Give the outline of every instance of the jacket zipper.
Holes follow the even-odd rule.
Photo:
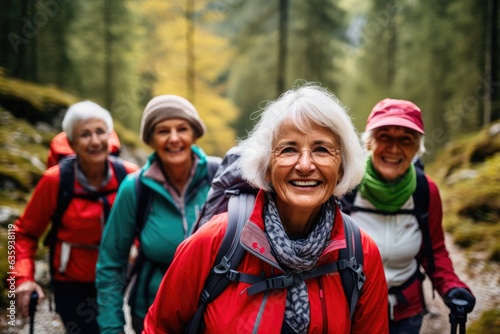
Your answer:
[[[326,301],[324,297],[324,292],[321,277],[317,277],[319,289],[319,295],[321,302],[322,314],[323,328],[322,332],[325,334],[329,333],[328,332],[327,307],[326,302]]]

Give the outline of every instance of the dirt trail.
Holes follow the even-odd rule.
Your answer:
[[[484,257],[483,254],[472,254],[478,259],[472,268],[467,269],[467,259],[466,254],[451,241],[451,237],[447,234],[446,239],[446,246],[452,260],[455,271],[459,276],[470,288],[476,298],[476,305],[473,311],[467,317],[468,324],[478,319],[483,311],[495,307],[500,307],[500,266],[488,263],[488,274],[483,273],[485,262],[480,260]],[[435,298],[432,300],[432,288],[429,280],[427,279],[424,284],[427,305],[430,313],[424,319],[424,323],[420,334],[441,334],[450,333],[449,314],[449,310],[437,293],[435,293]]]
[[[495,266],[489,275],[481,273],[484,268],[484,262],[480,261],[471,269],[467,270],[466,266],[467,260],[465,253],[452,243],[449,235],[446,243],[455,269],[461,279],[469,285],[477,299],[476,307],[473,312],[468,315],[468,324],[478,318],[483,310],[491,308],[495,305],[500,308],[500,266]],[[427,305],[430,312],[425,318],[421,334],[443,334],[450,333],[450,326],[448,316],[450,311],[436,292],[433,300],[429,279],[424,282]],[[38,308],[35,319],[35,333],[64,334],[64,329],[57,314],[49,310],[48,303],[44,301]],[[29,334],[29,323],[18,320],[16,327],[8,327],[0,332],[7,334],[15,334],[13,333],[25,334]],[[129,326],[126,330],[126,334],[133,334],[134,332]],[[480,253],[475,255],[480,257]]]

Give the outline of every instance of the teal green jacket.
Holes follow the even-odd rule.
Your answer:
[[[146,259],[140,271],[137,276],[134,291],[135,298],[129,301],[133,315],[144,318],[149,307],[153,302],[157,291],[166,269],[171,262],[177,247],[192,231],[193,225],[196,221],[210,186],[207,157],[201,148],[193,145],[192,150],[199,158],[197,168],[192,180],[188,186],[184,199],[184,208],[179,208],[163,185],[152,179],[144,176],[144,172],[148,169],[156,158],[156,153],[152,154],[141,170],[126,177],[119,188],[116,199],[104,228],[96,270],[96,279],[98,314],[97,319],[102,333],[119,333],[124,331],[125,320],[123,310],[123,304],[126,272],[128,264],[130,249],[134,241],[134,232],[137,201],[135,186],[135,179],[138,175],[141,182],[154,191],[152,198],[151,209],[140,235],[140,246]],[[186,234],[184,223],[189,228]]]

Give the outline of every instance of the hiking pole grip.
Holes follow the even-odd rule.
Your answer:
[[[35,291],[33,291],[30,296],[29,310],[30,324],[30,334],[33,334],[34,332],[34,319],[37,305],[38,299],[38,293]]]
[[[465,325],[467,320],[467,314],[465,311],[465,306],[469,305],[466,300],[455,298],[451,300],[450,316],[449,316],[451,327],[451,334],[457,334],[457,326],[459,325],[460,330],[460,334],[466,334],[466,329]]]

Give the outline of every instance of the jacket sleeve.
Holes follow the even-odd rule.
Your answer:
[[[214,217],[209,223],[205,224],[194,234],[181,243],[177,249],[174,258],[161,283],[154,302],[149,309],[144,322],[144,333],[154,334],[159,333],[182,333],[195,313],[199,302],[199,298],[203,289],[205,281],[211,269],[225,232],[227,214],[222,214]]]
[[[433,251],[435,266],[435,272],[433,273],[428,272],[427,259],[422,255],[422,263],[426,272],[431,279],[434,287],[443,298],[452,288],[459,287],[470,289],[459,279],[454,270],[453,265],[448,252],[445,246],[445,238],[442,223],[442,218],[443,216],[441,199],[437,185],[427,176],[430,190],[429,219],[429,226]]]
[[[96,267],[96,280],[98,311],[98,315],[97,319],[102,333],[115,333],[122,332],[125,324],[125,320],[123,312],[123,303],[126,273],[130,249],[134,239],[135,215],[137,204],[135,192],[134,175],[128,175],[123,182],[119,189],[108,219],[104,228],[101,240],[99,255]]]
[[[37,249],[38,241],[47,228],[54,213],[57,202],[57,196],[59,189],[59,167],[53,167],[45,172],[37,184],[24,212],[15,223],[15,244],[16,258],[15,269],[10,271],[16,272],[16,286],[27,281],[34,281],[34,260]]]
[[[388,290],[381,258],[378,247],[368,234],[361,230],[363,253],[364,271],[366,276],[366,280],[362,288],[361,294],[357,304],[351,325],[351,329],[350,333],[389,333],[388,316]]]

